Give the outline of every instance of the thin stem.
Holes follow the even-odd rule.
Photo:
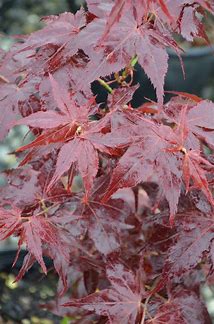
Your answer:
[[[145,322],[146,312],[150,318],[151,317],[149,313],[148,314],[147,306],[149,301],[151,297],[151,295],[149,295],[146,300],[144,304],[143,305],[143,314],[141,322],[141,324],[144,324]]]
[[[99,83],[111,94],[112,94],[113,90],[109,85],[109,84],[106,83],[103,79],[99,78],[98,79]]]
[[[130,64],[132,68],[133,67],[134,67],[138,61],[138,57],[136,54],[131,60]]]

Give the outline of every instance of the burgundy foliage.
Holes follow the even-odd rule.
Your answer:
[[[157,324],[191,323],[196,324],[210,323],[209,315],[200,295],[200,288],[206,281],[212,284],[214,261],[213,175],[214,119],[214,103],[186,93],[175,93],[170,102],[164,103],[164,80],[168,67],[168,47],[174,49],[180,59],[182,51],[173,38],[175,32],[190,42],[195,37],[207,37],[200,17],[208,12],[214,13],[214,1],[155,0],[87,0],[87,11],[80,9],[75,15],[68,13],[43,18],[44,28],[27,36],[21,36],[8,53],[1,52],[0,71],[0,135],[2,140],[11,128],[17,125],[27,125],[35,139],[16,150],[19,167],[2,173],[7,183],[1,188],[0,211],[0,239],[4,240],[12,235],[19,237],[16,263],[22,244],[28,251],[17,279],[21,279],[34,263],[38,262],[45,274],[48,270],[43,257],[48,256],[53,262],[53,269],[59,274],[58,293],[55,301],[46,306],[53,312],[60,315],[72,316],[72,323]],[[135,110],[129,102],[138,86],[133,84],[132,80],[136,62],[140,64],[156,89],[157,102],[147,102]],[[109,92],[107,102],[100,105],[91,91],[91,83],[96,80]],[[118,86],[113,91],[111,84],[112,73]]]

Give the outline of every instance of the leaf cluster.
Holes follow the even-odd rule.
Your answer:
[[[200,296],[200,286],[206,282],[213,283],[214,242],[213,191],[214,103],[186,93],[178,93],[168,102],[164,104],[164,80],[168,67],[168,48],[175,50],[181,61],[182,50],[173,38],[175,32],[191,42],[195,37],[207,38],[200,18],[208,11],[214,14],[214,2],[205,0],[191,1],[171,0],[87,0],[87,11],[81,9],[74,15],[68,12],[55,16],[44,17],[45,28],[26,36],[21,36],[8,53],[1,52],[0,69],[0,138],[4,138],[9,130],[16,125],[27,125],[34,138],[31,142],[18,148],[15,153],[19,162],[19,167],[3,172],[7,184],[1,188],[0,211],[0,239],[3,240],[13,235],[18,237],[18,249],[15,264],[22,246],[26,245],[27,253],[16,280],[20,279],[37,261],[45,274],[48,270],[43,257],[52,259],[54,270],[59,274],[58,291],[55,302],[45,306],[59,315],[72,317],[72,323],[113,323],[117,324],[210,323],[209,316]],[[157,102],[149,101],[136,109],[131,106],[131,99],[138,86],[133,84],[133,75],[138,61],[156,89]],[[97,103],[90,86],[96,80],[108,91],[107,101],[102,104]],[[118,87],[112,89],[112,76]]]

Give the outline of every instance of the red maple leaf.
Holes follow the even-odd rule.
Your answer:
[[[143,132],[143,137],[130,146],[126,152],[119,161],[113,172],[112,178],[108,189],[103,199],[105,201],[116,191],[120,188],[127,187],[133,187],[142,182],[152,181],[157,181],[163,194],[169,203],[171,215],[175,215],[177,208],[178,200],[180,195],[182,171],[181,156],[172,153],[167,154],[168,149],[173,143],[176,143],[176,137],[171,128],[167,126],[162,126],[160,127],[151,122],[145,120],[142,124],[141,128]],[[141,132],[140,127],[139,130]]]
[[[27,246],[29,251],[35,258],[39,263],[46,274],[47,272],[46,266],[43,259],[42,244],[46,243],[55,248],[61,246],[60,239],[60,234],[57,229],[51,221],[47,219],[42,216],[35,215],[28,217],[22,216],[22,211],[15,208],[8,210],[1,208],[1,235],[4,236],[0,239],[4,239],[11,235],[16,231],[20,231],[19,248],[25,242]]]
[[[68,94],[60,88],[51,75],[50,78],[55,99],[60,112],[48,111],[44,112],[40,111],[35,113],[16,122],[16,124],[23,124],[48,130],[39,135],[33,142],[22,147],[17,150],[19,152],[40,146],[59,142],[63,143],[58,156],[55,173],[49,185],[48,189],[60,178],[62,174],[69,170],[73,163],[77,163],[78,168],[83,178],[85,186],[86,192],[90,191],[95,176],[96,176],[98,169],[98,155],[97,150],[102,152],[109,153],[112,144],[109,144],[109,148],[103,144],[99,137],[96,141],[96,132],[101,132],[104,127],[105,129],[105,123],[93,122],[89,123],[88,118],[90,105],[86,105],[81,107],[76,106],[75,102],[70,99]]]
[[[19,116],[20,112],[19,108],[23,105],[23,103],[29,99],[30,95],[34,93],[35,91],[33,83],[33,81],[31,85],[30,83],[19,86],[8,81],[8,82],[0,86],[0,126],[1,124],[0,131],[0,138],[1,140],[7,135],[8,131],[11,127],[11,126],[15,119]]]
[[[206,309],[203,304],[200,300],[194,291],[181,290],[172,295],[167,302],[159,307],[155,316],[151,319],[148,318],[146,322],[148,324],[176,323],[183,324],[187,323],[192,324],[209,323],[211,324],[209,316]]]
[[[174,149],[172,148],[170,150],[176,152],[176,149],[184,154],[183,165],[183,177],[186,187],[186,191],[188,192],[190,185],[190,180],[192,180],[194,187],[202,190],[211,204],[214,204],[212,196],[206,176],[209,172],[211,173],[213,169],[213,165],[208,161],[200,155],[200,139],[205,140],[212,148],[214,141],[214,134],[213,130],[214,120],[214,107],[212,103],[202,101],[195,106],[191,104],[187,113],[188,104],[181,106],[181,110],[175,131],[178,135],[178,142]]]
[[[211,101],[204,100],[197,104],[197,105],[190,109],[186,116],[186,124],[189,132],[193,132],[192,133],[196,138],[205,140],[211,147],[214,147],[214,105]]]
[[[208,172],[201,166],[208,166],[210,170],[210,173],[214,168],[214,166],[211,164],[206,160],[200,156],[199,152],[193,151],[192,150],[188,152],[185,152],[185,155],[183,163],[183,175],[186,186],[187,193],[190,187],[190,179],[192,179],[193,185],[193,187],[200,189],[205,195],[210,203],[214,206],[214,202],[211,191],[210,192],[208,181],[206,175]]]
[[[198,211],[194,212],[188,212],[183,216],[178,214],[176,224],[178,227],[176,238],[176,243],[169,249],[166,262],[163,271],[164,276],[172,278],[179,277],[190,270],[195,268],[203,258],[209,257],[210,266],[214,267],[213,260],[214,247],[213,243],[214,233],[213,234],[214,223],[212,215],[207,215],[207,217]]]
[[[10,236],[11,235],[16,231],[18,231],[20,227],[20,223],[21,217],[20,210],[17,208],[15,207],[7,211],[5,209],[1,208],[0,211],[0,239],[3,240]]]
[[[89,311],[95,311],[96,314],[100,315],[107,316],[109,320],[109,323],[121,323],[128,324],[135,323],[137,317],[142,311],[141,301],[144,293],[144,291],[141,286],[138,285],[138,278],[132,272],[128,270],[121,264],[117,262],[113,262],[108,265],[106,271],[107,277],[111,284],[111,287],[107,289],[101,291],[76,300],[73,300],[63,305],[66,306],[77,306]]]
[[[101,48],[94,51],[93,46],[87,47],[85,46],[83,49],[89,57],[96,56],[96,67],[94,60],[89,62],[87,75],[89,75],[90,79],[86,78],[85,83],[86,87],[88,83],[101,76],[105,76],[116,70],[117,71],[129,64],[131,59],[137,54],[139,64],[144,68],[144,69],[157,91],[157,96],[160,103],[163,103],[163,85],[168,65],[168,56],[165,46],[176,46],[169,37],[170,36],[164,37],[156,30],[152,29],[145,25],[139,26],[134,16],[130,15],[128,20],[126,15],[121,18],[120,22],[112,28],[112,32],[115,36],[110,38],[106,38]],[[88,33],[96,33],[94,45],[96,49],[97,30],[95,27],[96,23],[94,22],[93,30],[89,23],[89,26],[80,35],[81,43]],[[97,28],[104,28],[104,22],[97,21]],[[81,85],[84,86],[82,81]],[[81,37],[85,37],[82,40]]]
[[[54,15],[41,18],[46,25],[43,29],[32,33],[29,37],[25,37],[25,41],[19,48],[18,53],[23,51],[34,50],[30,56],[31,60],[34,60],[34,65],[38,57],[37,54],[39,51],[40,59],[41,60],[42,52],[43,50],[50,51],[51,55],[42,62],[51,67],[50,70],[53,70],[57,65],[57,68],[63,67],[64,64],[71,59],[71,57],[77,53],[78,49],[78,45],[77,41],[75,47],[73,42],[76,37],[81,30],[86,24],[86,16],[83,8],[75,14],[68,12],[63,13],[58,16]],[[39,66],[38,67],[41,71],[41,61]]]
[[[0,209],[0,239],[2,240],[14,234],[19,234],[18,249],[14,264],[16,264],[22,244],[25,243],[28,250],[28,256],[26,256],[16,280],[19,280],[24,274],[33,264],[36,260],[39,263],[44,273],[47,274],[47,269],[43,257],[44,253],[53,259],[55,268],[63,282],[64,286],[61,293],[65,292],[67,288],[67,280],[66,280],[69,262],[70,262],[70,253],[71,249],[69,247],[72,241],[65,232],[62,232],[58,226],[53,222],[51,218],[44,217],[44,211],[40,213],[29,216],[24,216],[21,210],[14,208],[7,210],[3,208]],[[74,241],[72,246],[75,246]]]
[[[121,248],[120,247],[123,233],[128,233],[126,232],[134,227],[126,222],[131,213],[131,209],[125,201],[121,199],[112,199],[106,204],[101,203],[101,199],[109,182],[109,178],[106,177],[96,178],[93,188],[93,190],[85,203],[82,202],[86,199],[81,195],[78,199],[74,197],[75,203],[72,204],[74,209],[72,213],[68,211],[63,211],[61,216],[53,219],[59,224],[67,225],[66,226],[71,233],[75,232],[83,236],[87,233],[93,242],[96,248],[101,254],[106,255]]]
[[[160,17],[162,12],[171,22],[173,19],[168,9],[168,7],[165,1],[166,0],[157,0],[157,2],[152,0],[145,1],[141,0],[140,1],[132,0],[124,1],[126,0],[116,0],[116,1],[108,17],[105,30],[103,36],[103,40],[108,35],[111,29],[114,25],[120,21],[121,17],[121,16],[125,14],[127,10],[132,10],[136,16],[139,25],[142,20],[145,17],[151,12]]]

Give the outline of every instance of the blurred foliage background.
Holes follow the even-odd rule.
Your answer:
[[[58,14],[63,12],[68,11],[76,12],[80,6],[84,3],[84,0],[19,0],[0,0],[0,33],[1,37],[0,41],[0,45],[3,49],[7,50],[11,44],[11,39],[7,37],[8,35],[21,34],[28,34],[42,27],[42,22],[41,24],[40,18],[44,16]]]
[[[9,34],[27,34],[41,27],[40,20],[42,16],[57,14],[67,11],[75,12],[80,6],[85,1],[81,0],[19,0],[0,0],[0,31]]]

